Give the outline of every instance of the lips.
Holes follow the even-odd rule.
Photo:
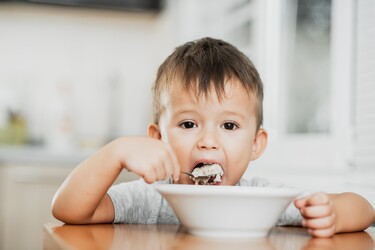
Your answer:
[[[222,177],[224,173],[223,169],[220,164],[215,163],[199,162],[194,168],[192,172],[193,177],[189,177],[195,182],[195,185],[215,185],[221,183],[221,177]]]

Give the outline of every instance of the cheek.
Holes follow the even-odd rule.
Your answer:
[[[171,144],[172,147],[177,157],[180,158],[184,155],[185,149],[181,144]]]
[[[235,164],[231,164],[232,166],[240,171],[242,171],[242,169],[246,169],[251,159],[251,154],[246,151],[241,151],[241,152],[236,154],[233,160],[230,161],[234,163]]]
[[[234,138],[235,137],[230,137],[226,139],[224,144],[227,148],[228,150],[232,151],[232,154],[237,155],[246,154],[250,154],[253,146],[253,142],[254,138],[246,133],[243,133],[238,135]]]
[[[245,172],[246,171],[250,161],[250,154],[243,151],[240,152],[242,153],[238,153],[231,159],[227,159],[229,160],[228,173],[227,177],[229,182],[233,185],[239,181],[242,177]]]
[[[183,164],[184,157],[185,159],[187,154],[188,156],[187,150],[188,152],[188,145],[186,142],[186,140],[179,139],[172,136],[170,136],[168,142],[171,146],[178,159],[180,164]]]
[[[227,146],[226,154],[228,158],[229,162],[234,163],[230,165],[237,166],[240,168],[246,168],[251,158],[252,144],[252,138],[244,136],[240,139],[235,141]]]

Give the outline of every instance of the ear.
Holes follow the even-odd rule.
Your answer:
[[[157,124],[156,124],[153,123],[148,125],[148,136],[153,138],[155,139],[159,139],[159,140],[161,139],[161,135],[159,127]]]
[[[262,155],[267,145],[267,141],[268,137],[267,131],[263,129],[259,129],[255,137],[253,142],[253,146],[251,154],[251,161],[255,160],[256,159]]]

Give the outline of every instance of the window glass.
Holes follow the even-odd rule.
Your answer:
[[[331,22],[331,0],[297,0],[294,7],[296,12],[294,22],[289,24],[290,31],[287,40],[288,52],[286,60],[286,107],[286,122],[285,129],[288,134],[329,133],[330,129],[329,119],[330,113],[330,44]]]

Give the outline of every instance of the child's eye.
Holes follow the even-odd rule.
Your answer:
[[[221,126],[226,130],[234,130],[238,128],[238,125],[236,123],[232,122],[226,122]]]
[[[190,121],[184,121],[186,122],[182,122],[182,123],[178,125],[181,127],[186,129],[190,129],[196,127],[196,124],[194,122]]]

